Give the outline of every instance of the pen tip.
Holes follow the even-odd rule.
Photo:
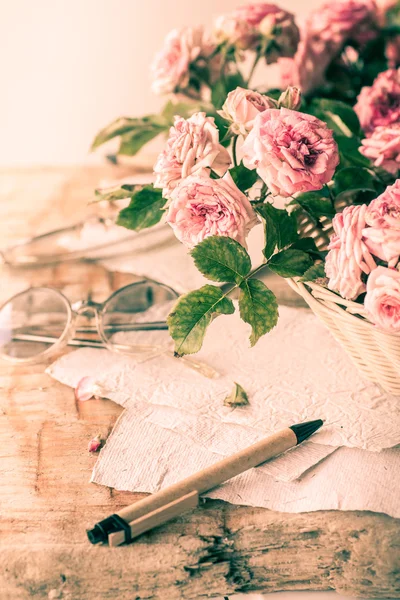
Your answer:
[[[320,419],[316,420],[310,421],[307,422],[293,425],[289,428],[295,433],[297,440],[297,444],[299,444],[305,440],[309,437],[323,425],[323,421]]]

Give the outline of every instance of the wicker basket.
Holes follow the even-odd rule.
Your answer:
[[[345,300],[335,293],[316,283],[309,283],[305,284],[296,279],[287,279],[288,283],[295,291],[301,295],[313,311],[325,324],[338,342],[342,345],[361,372],[370,380],[381,385],[384,390],[395,395],[400,394],[400,335],[387,333],[379,329],[369,321],[363,306],[355,302]],[[300,216],[299,221],[299,230],[302,236],[307,235],[314,238],[318,247],[325,250],[333,227],[327,218],[322,228],[316,228],[314,223],[306,216]]]

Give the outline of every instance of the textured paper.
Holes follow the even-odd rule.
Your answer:
[[[204,495],[211,498],[224,500],[236,504],[263,507],[284,512],[302,512],[320,510],[366,510],[385,513],[394,517],[400,517],[400,505],[397,474],[400,468],[400,449],[390,449],[375,453],[352,448],[339,448],[319,464],[305,473],[300,479],[290,482],[277,481],[261,467],[249,470]],[[154,493],[216,462],[222,457],[176,432],[136,415],[133,410],[127,410],[120,418],[113,431],[94,468],[92,481],[115,489]]]
[[[132,408],[139,402],[173,407],[182,413],[180,427],[190,430],[195,441],[199,441],[201,429],[197,427],[197,419],[208,417],[216,421],[215,432],[208,443],[215,445],[221,444],[218,424],[233,423],[260,430],[265,435],[294,423],[320,418],[324,419],[325,426],[313,436],[313,442],[335,447],[343,445],[375,451],[394,446],[400,442],[400,420],[399,399],[385,393],[377,386],[363,379],[344,352],[314,316],[306,310],[281,307],[278,326],[250,349],[246,340],[250,328],[241,321],[237,313],[229,317],[218,317],[209,328],[203,349],[194,359],[212,365],[222,376],[215,380],[207,379],[187,366],[186,362],[163,355],[141,363],[133,357],[112,354],[109,350],[81,349],[63,357],[48,369],[49,374],[74,388],[82,376],[90,375],[94,377],[103,395],[128,408]],[[240,383],[249,395],[250,405],[233,409],[223,406],[223,400],[231,390],[234,381]],[[167,341],[167,332],[142,332],[135,335],[138,342],[159,343]],[[186,419],[185,412],[197,416],[193,423]],[[209,426],[204,424],[205,436]]]
[[[213,365],[222,375],[217,379],[208,379],[187,366],[187,362],[164,355],[142,362],[134,357],[113,354],[107,350],[82,349],[63,357],[48,369],[49,374],[74,388],[82,376],[92,375],[96,381],[98,393],[119,403],[126,408],[113,431],[95,466],[92,481],[122,490],[153,492],[253,443],[271,432],[296,422],[317,418],[326,419],[324,427],[302,446],[236,478],[213,491],[209,496],[235,503],[293,512],[329,509],[370,510],[399,516],[399,496],[395,489],[400,458],[400,449],[373,452],[400,442],[400,421],[397,399],[384,394],[377,386],[364,381],[322,325],[306,310],[281,307],[279,326],[252,349],[246,347],[245,338],[248,328],[235,315],[228,320],[221,317],[212,324],[203,349],[195,358]],[[233,408],[223,406],[223,400],[232,387],[236,380],[249,392],[250,406]],[[141,332],[129,335],[136,343],[167,344],[167,332]]]

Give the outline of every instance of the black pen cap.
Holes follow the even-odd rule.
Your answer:
[[[323,421],[319,418],[318,420],[310,421],[304,423],[296,424],[289,427],[295,433],[297,440],[297,444],[301,443],[309,437],[323,425]]]

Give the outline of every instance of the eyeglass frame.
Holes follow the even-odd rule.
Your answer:
[[[102,303],[93,302],[91,299],[71,303],[65,295],[59,289],[42,286],[32,286],[12,296],[0,306],[0,313],[10,302],[32,290],[50,291],[57,294],[63,302],[67,309],[67,321],[62,334],[55,342],[42,352],[32,357],[26,358],[17,358],[4,354],[0,349],[0,358],[15,364],[32,364],[41,362],[46,358],[53,355],[66,346],[73,340],[76,333],[76,321],[78,317],[88,310],[92,310],[95,316],[97,332],[101,340],[102,344],[93,340],[93,344],[85,343],[85,340],[76,340],[78,346],[91,345],[95,347],[105,348],[120,354],[130,354],[119,350],[115,344],[111,344],[104,333],[102,323],[102,315],[106,312],[107,304],[119,294],[131,287],[147,283],[154,284],[170,292],[178,299],[179,295],[174,289],[167,285],[150,279],[143,279],[122,287],[115,291]],[[164,330],[168,329],[166,321],[155,321],[153,322],[143,322],[137,323],[138,326],[129,331],[158,330]],[[40,342],[40,338],[44,338],[49,336],[35,336]],[[147,347],[156,349],[156,345]]]

